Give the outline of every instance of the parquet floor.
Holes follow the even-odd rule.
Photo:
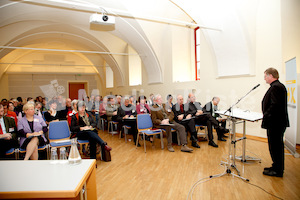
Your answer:
[[[201,149],[196,149],[191,153],[187,153],[181,152],[179,146],[174,146],[175,152],[171,153],[167,149],[161,150],[160,145],[160,141],[156,139],[154,147],[147,141],[147,153],[144,153],[143,147],[135,148],[132,141],[125,143],[124,138],[119,139],[118,135],[111,136],[105,131],[103,134],[100,130],[100,137],[106,141],[113,149],[111,152],[112,162],[105,162],[97,160],[96,178],[97,182],[97,195],[99,200],[173,200],[182,200],[187,199],[189,192],[194,184],[200,179],[207,178],[208,181],[201,183],[195,187],[192,197],[192,199],[218,200],[222,199],[239,200],[264,200],[279,199],[252,185],[251,185],[240,179],[229,174],[209,180],[209,176],[222,173],[226,170],[220,163],[225,160],[228,154],[228,142],[222,142],[216,141],[220,148],[214,148],[208,145],[208,141],[199,142]],[[300,159],[295,158],[291,155],[286,155],[285,160],[285,173],[283,178],[265,176],[262,174],[263,168],[271,166],[271,160],[268,149],[267,143],[248,139],[246,155],[261,158],[262,162],[253,162],[243,163],[236,160],[236,166],[240,171],[242,176],[249,179],[249,183],[256,185],[262,188],[272,194],[286,200],[300,200]],[[241,155],[242,144],[240,141],[237,145],[237,155]],[[163,144],[167,144],[166,137]],[[236,173],[235,169],[231,170]]]

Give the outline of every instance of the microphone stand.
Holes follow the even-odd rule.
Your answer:
[[[227,109],[224,113],[229,112],[229,120],[233,123],[231,131],[229,134],[229,143],[228,158],[227,162],[223,162],[222,160],[221,164],[225,164],[226,166],[226,171],[221,174],[211,175],[210,178],[219,177],[226,175],[226,174],[234,176],[239,178],[245,181],[249,182],[250,180],[241,176],[240,173],[235,164],[236,143],[236,142],[240,140],[245,139],[244,137],[237,140],[236,141],[235,128],[235,124],[237,120],[236,119],[232,117],[232,108],[235,106],[250,93],[260,85],[259,83],[258,85],[253,88],[245,95],[239,99],[238,100],[238,101]],[[237,172],[237,174],[234,174],[231,169],[231,168],[235,169]],[[231,145],[233,145],[233,151],[231,151]]]

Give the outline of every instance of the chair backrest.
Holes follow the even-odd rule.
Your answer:
[[[139,130],[152,129],[153,125],[152,120],[150,116],[150,114],[138,114],[137,117],[137,129]]]
[[[69,128],[68,123],[67,121],[56,121],[54,122],[50,122],[49,125],[49,140],[53,140],[68,139],[70,138],[70,132]]]

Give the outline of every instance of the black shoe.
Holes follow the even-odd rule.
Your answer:
[[[192,141],[192,146],[196,148],[200,148],[201,147],[197,144],[198,143],[194,141],[193,143]]]
[[[225,137],[226,138],[230,137],[226,135],[223,135],[223,139]]]
[[[214,141],[209,141],[208,145],[212,146],[217,148],[218,147],[217,143],[216,145]]]
[[[227,141],[227,140],[223,138],[220,138],[217,140],[222,141]]]
[[[270,167],[266,167],[265,169],[264,167],[264,171],[268,171],[274,168]]]
[[[263,173],[265,175],[279,177],[283,177],[283,172],[277,172],[272,169],[268,170],[264,170]]]

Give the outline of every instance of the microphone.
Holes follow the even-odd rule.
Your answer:
[[[259,84],[255,86],[252,90],[253,90],[260,86],[260,84]]]

